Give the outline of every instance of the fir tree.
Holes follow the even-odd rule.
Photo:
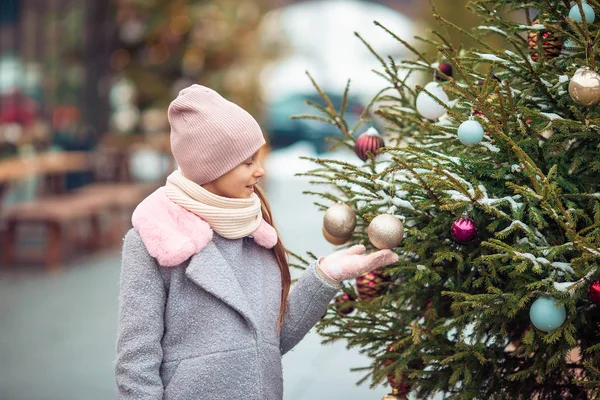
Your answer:
[[[366,123],[376,114],[384,123],[373,122],[383,134],[387,145],[361,165],[314,157],[316,168],[306,174],[320,190],[306,192],[323,199],[314,203],[323,211],[338,201],[350,205],[356,212],[358,223],[347,245],[361,243],[374,250],[366,230],[373,217],[389,212],[404,222],[404,240],[395,250],[402,260],[383,271],[374,298],[359,294],[355,282],[345,283],[346,298],[332,305],[317,328],[326,342],[341,340],[372,358],[364,378],[374,387],[390,380],[399,399],[410,388],[416,399],[432,398],[436,392],[453,399],[591,399],[600,397],[600,306],[589,299],[588,289],[593,281],[600,279],[598,264],[600,260],[600,104],[581,105],[568,93],[570,81],[580,67],[598,68],[599,23],[582,19],[578,22],[568,16],[589,7],[600,13],[598,0],[570,2],[566,0],[515,1],[511,0],[472,0],[467,7],[480,18],[480,25],[468,33],[436,14],[443,32],[433,32],[432,39],[416,38],[413,45],[387,27],[377,24],[414,53],[413,59],[400,62],[372,52],[381,62],[379,73],[388,83],[367,107],[359,124]],[[296,117],[317,119],[337,126],[344,136],[335,144],[355,151],[357,126],[348,126],[344,119],[345,104],[333,105],[314,82],[328,106],[314,105],[318,115]],[[566,318],[561,326],[541,330],[534,326],[529,313],[534,301],[550,297],[550,307],[565,306]],[[476,237],[465,244],[452,239],[452,226],[465,212],[477,227]],[[459,125],[471,118],[483,128],[483,140],[467,146],[457,138]],[[455,47],[445,39],[447,29],[462,31],[478,45],[474,48]],[[430,81],[437,77],[443,93],[412,83],[417,76]],[[429,120],[422,116],[441,106],[445,115]],[[451,77],[439,70],[440,61],[452,65]],[[500,47],[487,45],[490,34],[504,42]],[[420,108],[414,104],[418,95],[430,96]],[[434,59],[426,55],[432,45],[439,55]]]

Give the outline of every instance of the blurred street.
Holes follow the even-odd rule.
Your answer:
[[[39,268],[20,266],[9,271],[3,270],[0,276],[0,383],[0,400],[105,400],[115,398],[113,371],[114,349],[116,341],[120,252],[116,250],[91,255],[81,262],[73,262],[58,274],[52,275]],[[368,361],[355,350],[346,350],[343,342],[322,346],[319,338],[312,330],[299,345],[284,357],[284,400],[345,399],[379,399],[388,392],[384,387],[372,392],[367,385],[356,387],[355,382],[363,376],[359,373],[350,373],[349,368],[366,366]],[[312,204],[313,198],[300,194],[310,187],[306,179],[292,176],[295,172],[311,164],[297,159],[301,155],[311,155],[311,146],[301,143],[295,146],[273,153],[265,163],[268,194],[276,221],[284,242],[289,249],[302,256],[309,250],[318,255],[329,254],[333,249],[321,235],[322,216]],[[287,161],[287,168],[281,164]]]
[[[73,0],[1,0],[0,13],[0,400],[102,400],[116,398],[113,368],[117,335],[121,235],[138,203],[161,184],[176,165],[171,150],[167,107],[180,90],[193,84],[208,86],[247,111],[258,120],[267,141],[260,154],[267,174],[263,181],[283,243],[292,252],[302,257],[309,251],[321,257],[335,250],[322,236],[322,214],[303,191],[317,189],[305,179],[293,175],[315,167],[300,156],[337,158],[362,163],[354,153],[329,153],[328,137],[342,135],[333,125],[320,121],[289,118],[293,115],[318,113],[306,103],[325,104],[305,72],[309,72],[337,109],[345,103],[344,117],[356,137],[368,129],[364,109],[386,81],[373,71],[381,63],[353,33],[357,30],[374,48],[397,60],[408,53],[394,38],[373,24],[374,19],[408,37],[419,31],[423,5],[416,0],[254,0],[243,2],[232,0],[116,0],[88,2]],[[369,390],[368,384],[354,386],[364,375],[348,370],[368,366],[370,361],[355,349],[346,350],[344,341],[323,347],[320,337],[313,331],[283,359],[284,399],[381,399],[390,389]],[[349,78],[353,82],[346,102],[341,98]],[[301,273],[292,268],[292,279]]]

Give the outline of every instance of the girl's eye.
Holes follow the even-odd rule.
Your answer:
[[[253,164],[253,163],[254,162],[250,161],[245,163],[247,164],[245,165],[249,165],[249,166]]]

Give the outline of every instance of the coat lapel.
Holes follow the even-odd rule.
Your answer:
[[[241,314],[256,330],[258,327],[249,302],[239,282],[229,264],[223,257],[212,241],[199,253],[191,258],[189,264],[186,269],[186,276],[196,284],[205,290],[221,300]]]

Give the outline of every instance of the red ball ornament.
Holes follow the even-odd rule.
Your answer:
[[[367,152],[371,152],[372,154],[376,155],[379,149],[385,145],[382,137],[375,128],[371,127],[364,133],[359,136],[356,141],[355,148],[355,152],[360,159],[364,161],[368,160]]]
[[[410,391],[411,387],[409,384],[398,381],[395,373],[392,372],[387,375],[387,379],[389,384],[392,389],[392,393],[388,394],[389,397],[384,397],[384,399],[406,399],[406,397]],[[389,366],[394,362],[389,358],[384,361],[384,365],[387,367]],[[393,352],[393,347],[390,347],[388,351]]]
[[[382,272],[376,269],[364,275],[357,278],[356,279],[357,290],[361,299],[364,300],[370,300],[379,295],[382,289],[381,284],[383,283],[384,279]]]
[[[476,235],[477,231],[477,227],[474,221],[468,217],[467,213],[463,213],[463,215],[456,221],[452,225],[451,231],[453,240],[460,244],[466,244],[472,240]]]
[[[541,55],[546,59],[551,59],[557,57],[561,54],[563,43],[563,36],[555,25],[543,24],[547,27],[553,27],[552,31],[541,31],[542,50],[543,54]],[[540,39],[540,32],[536,31],[531,31],[528,35],[528,47],[531,52],[531,56],[532,60],[537,62],[539,58],[538,51],[538,42]],[[540,20],[536,20],[532,23],[535,25],[540,24]]]
[[[597,281],[592,282],[588,289],[588,296],[591,302],[595,304],[600,304],[600,280],[595,280]]]
[[[353,294],[343,293],[335,298],[335,307],[337,311],[345,315],[352,313],[354,311],[354,307],[348,303],[356,301],[356,299]]]

